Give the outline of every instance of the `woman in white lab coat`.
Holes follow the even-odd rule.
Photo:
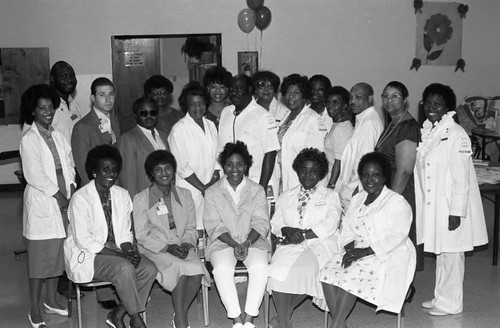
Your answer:
[[[323,294],[319,279],[319,273],[321,269],[338,250],[337,241],[337,231],[340,220],[341,210],[340,200],[337,191],[327,188],[319,183],[328,174],[328,163],[325,153],[313,148],[308,148],[301,151],[293,162],[293,168],[299,180],[299,185],[283,193],[278,200],[275,213],[271,221],[272,233],[281,240],[272,259],[270,270],[270,278],[268,284],[268,290],[272,291],[277,310],[278,318],[273,319],[271,326],[276,327],[275,321],[280,321],[280,328],[290,328],[292,312],[308,295],[312,296],[317,303],[323,299]]]
[[[471,157],[472,153],[470,139],[462,127],[454,121],[456,97],[450,86],[434,83],[425,88],[423,95],[424,109],[427,118],[421,131],[422,139],[417,148],[417,157],[415,169],[416,218],[417,244],[424,244],[424,251],[436,254],[436,283],[433,300],[423,302],[422,307],[430,309],[429,314],[438,316],[461,313],[463,309],[463,284],[465,264],[464,252],[473,250],[475,246],[483,245],[488,242],[481,197]]]
[[[204,88],[197,82],[191,82],[184,87],[179,99],[179,104],[182,110],[187,114],[175,124],[170,133],[168,139],[170,149],[177,161],[177,179],[176,184],[191,191],[196,211],[196,227],[199,231],[203,229],[203,223],[204,191],[219,179],[219,174],[220,166],[217,165],[218,147],[218,143],[217,130],[214,123],[204,117],[209,99],[209,97]]]
[[[324,139],[328,131],[325,126],[321,117],[306,104],[306,101],[310,99],[312,93],[310,84],[307,77],[296,74],[292,74],[285,78],[281,86],[281,92],[285,100],[285,105],[289,108],[290,112],[280,125],[278,131],[278,135],[281,145],[281,150],[278,154],[278,162],[280,165],[282,186],[281,190],[286,191],[299,185],[299,181],[296,173],[292,167],[292,163],[299,152],[305,148],[312,147],[324,151]]]
[[[75,187],[75,172],[71,154],[71,148],[63,135],[53,129],[51,125],[54,117],[55,110],[59,105],[60,99],[55,90],[44,84],[31,86],[22,96],[22,105],[24,121],[32,126],[23,134],[20,145],[23,173],[27,183],[24,193],[23,214],[23,234],[27,245],[30,307],[29,320],[32,327],[45,326],[41,315],[42,307],[40,303],[43,283],[45,282],[47,298],[43,304],[43,311],[49,314],[68,315],[68,310],[56,300],[58,277],[62,275],[64,270],[63,253],[63,244],[66,234],[68,201]]]
[[[325,299],[332,316],[329,327],[346,327],[346,320],[357,299],[360,298],[377,306],[377,310],[383,310],[396,313],[400,312],[410,285],[414,276],[416,261],[416,254],[414,246],[408,236],[412,220],[412,212],[410,206],[404,197],[389,189],[392,174],[390,162],[384,154],[373,152],[363,156],[357,169],[363,189],[352,198],[349,208],[342,222],[342,230],[339,237],[339,245],[343,250],[335,255],[320,273]]]
[[[100,145],[89,151],[85,165],[86,170],[91,181],[78,190],[72,197],[69,208],[69,215],[70,223],[68,231],[68,236],[64,244],[65,267],[68,277],[73,281],[79,283],[89,282],[94,279],[112,282],[121,303],[107,315],[106,324],[110,327],[124,327],[123,319],[126,313],[130,316],[130,328],[146,328],[140,313],[144,311],[151,287],[156,277],[157,270],[155,264],[146,257],[141,257],[134,244],[131,219],[132,203],[128,191],[115,185],[122,166],[122,159],[117,148],[107,145]]]

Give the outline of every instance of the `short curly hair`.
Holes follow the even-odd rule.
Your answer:
[[[440,95],[444,100],[446,104],[447,111],[454,111],[456,108],[456,96],[452,88],[446,85],[438,83],[432,83],[425,88],[423,93],[422,98],[424,104],[429,96],[434,95]]]
[[[245,174],[247,177],[250,168],[253,163],[253,159],[248,150],[246,144],[239,140],[234,143],[227,143],[224,147],[220,153],[218,157],[218,161],[221,166],[224,167],[224,165],[227,161],[232,155],[237,154],[241,155],[247,167]]]
[[[257,71],[252,77],[252,89],[255,94],[257,87],[257,83],[263,81],[269,81],[274,89],[274,93],[277,93],[279,90],[280,82],[280,78],[274,73],[270,71]]]
[[[330,79],[324,75],[318,74],[317,75],[313,75],[313,76],[309,78],[309,83],[310,81],[311,85],[315,82],[318,81],[324,84],[326,90],[332,87],[332,85]]]
[[[160,164],[170,164],[173,168],[175,174],[177,167],[177,163],[175,158],[173,154],[166,150],[155,150],[147,156],[144,165],[145,172],[148,177],[150,181],[154,181],[153,171],[156,166]]]
[[[149,96],[153,89],[165,88],[167,92],[171,94],[173,92],[174,88],[173,84],[169,79],[162,75],[154,75],[150,77],[150,78],[146,80],[143,86],[145,96],[149,97]]]
[[[281,85],[281,94],[284,96],[287,92],[290,86],[294,85],[298,87],[301,92],[304,99],[308,100],[311,98],[312,94],[312,90],[311,85],[307,77],[308,76],[302,76],[298,74],[292,74],[286,77],[285,77]]]
[[[31,85],[22,95],[21,98],[21,108],[22,120],[27,124],[32,124],[34,120],[33,112],[36,108],[40,99],[48,99],[52,102],[54,109],[58,108],[60,104],[60,98],[55,88],[51,86],[44,84]]]
[[[112,160],[116,163],[118,167],[118,171],[121,172],[122,166],[122,158],[118,149],[109,145],[104,144],[95,147],[88,152],[85,164],[85,169],[89,180],[93,180],[93,172],[97,171],[99,165],[102,160]]]
[[[335,86],[326,90],[325,97],[326,98],[331,97],[329,96],[339,95],[343,101],[344,103],[349,105],[350,96],[350,92],[345,88],[341,86]]]
[[[358,166],[357,171],[359,178],[361,179],[363,168],[368,164],[376,164],[382,169],[382,173],[384,177],[386,186],[389,187],[391,186],[392,170],[390,162],[388,158],[385,154],[378,152],[372,152],[364,155],[361,159]]]
[[[184,113],[188,113],[188,96],[200,96],[204,99],[206,107],[208,107],[210,102],[210,96],[205,89],[198,81],[192,81],[185,85],[178,99],[178,101],[180,108]]]
[[[311,161],[316,162],[319,166],[321,171],[320,174],[320,180],[325,178],[329,170],[328,161],[325,153],[316,148],[305,148],[301,150],[294,160],[292,166],[292,167],[297,174],[301,164],[306,161]]]
[[[206,89],[210,84],[215,83],[223,85],[229,88],[231,83],[232,75],[225,67],[219,66],[215,66],[208,69],[207,70],[203,78],[203,85]]]

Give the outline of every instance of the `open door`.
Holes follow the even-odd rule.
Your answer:
[[[160,74],[165,76],[173,83],[174,89],[172,96],[174,102],[171,107],[178,108],[177,101],[184,85],[190,81],[196,80],[201,82],[207,68],[221,64],[221,34],[185,34],[181,35],[138,35],[112,36],[111,40],[112,46],[112,59],[113,81],[116,87],[115,112],[119,118],[122,132],[126,132],[135,126],[132,110],[132,103],[143,94],[143,83],[153,75]],[[211,48],[210,51],[205,51],[197,58],[191,58],[189,54],[194,45],[195,50]]]

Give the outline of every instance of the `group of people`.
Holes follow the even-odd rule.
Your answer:
[[[120,302],[106,317],[108,327],[124,327],[124,316],[130,316],[130,327],[147,327],[140,315],[145,309],[151,287],[155,279],[172,294],[174,313],[170,324],[174,327],[189,327],[188,310],[202,284],[210,284],[210,274],[196,252],[199,238],[208,237],[204,256],[213,266],[212,276],[234,328],[252,328],[266,290],[271,293],[278,313],[270,322],[270,327],[291,328],[293,310],[309,295],[317,306],[331,313],[330,327],[343,327],[358,297],[384,310],[398,313],[413,290],[414,271],[423,269],[423,251],[437,254],[435,298],[421,305],[432,315],[449,315],[463,312],[464,252],[487,242],[482,204],[472,163],[470,138],[453,119],[457,98],[450,87],[433,83],[424,90],[422,100],[427,119],[421,128],[408,111],[408,89],[399,81],[388,82],[381,96],[382,108],[375,108],[373,88],[364,81],[349,89],[333,85],[325,75],[303,76],[293,73],[282,80],[270,71],[234,76],[221,66],[207,70],[202,84],[190,81],[183,89],[178,100],[180,111],[172,107],[173,83],[159,74],[144,82],[144,95],[131,104],[136,127],[122,134],[114,112],[115,87],[108,78],[97,78],[91,85],[92,110],[83,117],[72,97],[77,82],[73,68],[67,62],[58,62],[52,67],[50,85],[33,85],[23,94],[22,109],[25,126],[20,148],[23,170],[27,185],[24,195],[24,234],[27,244],[31,327],[46,327],[41,312],[68,316],[68,310],[56,300],[57,279],[65,271],[72,282],[83,283],[95,279],[112,282]],[[247,298],[242,312],[233,276],[237,261],[243,262],[248,271]],[[270,218],[269,199],[276,202],[274,214]],[[41,290],[45,282],[47,296],[41,305]]]

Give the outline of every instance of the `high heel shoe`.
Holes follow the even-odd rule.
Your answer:
[[[47,328],[47,327],[44,321],[37,323],[33,323],[31,318],[31,314],[28,314],[28,318],[31,326],[33,328]]]
[[[60,309],[54,308],[45,303],[43,303],[44,308],[43,311],[47,314],[56,314],[62,316],[68,316],[68,309]]]
[[[175,314],[174,312],[173,317],[171,321],[171,324],[172,328],[176,328],[175,321]],[[190,328],[190,325],[188,324],[187,328]]]

